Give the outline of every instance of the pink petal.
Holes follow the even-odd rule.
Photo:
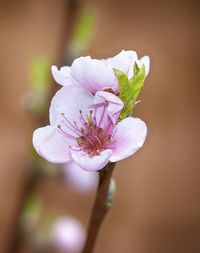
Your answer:
[[[115,76],[113,69],[105,64],[103,61],[95,59],[90,58],[92,57],[86,56],[88,57],[81,57],[75,60],[74,61],[71,67],[72,75],[75,80],[81,85],[92,92],[92,93],[109,88],[112,88],[116,93],[118,90],[118,83]]]
[[[102,91],[100,91],[96,93],[94,97],[94,104],[103,103],[101,102],[108,102],[107,112],[111,119],[112,119],[113,123],[117,123],[116,122],[118,119],[122,109],[124,105],[120,98],[111,93]]]
[[[112,155],[110,158],[110,162],[115,162],[126,158],[130,156],[135,153],[138,149],[142,147],[146,137],[147,132],[147,128],[144,122],[141,120],[137,118],[130,117],[123,120],[117,124],[113,138],[116,141],[111,145],[108,147],[112,149]]]
[[[60,113],[64,113],[66,118],[72,122],[77,121],[77,123],[81,120],[79,119],[80,115],[80,110],[88,112],[88,106],[92,104],[93,102],[93,95],[87,90],[86,89],[74,86],[64,86],[56,93],[52,100],[50,108],[50,121],[51,125],[55,125],[56,126],[62,122],[63,118],[62,114]]]
[[[37,153],[50,162],[55,163],[65,163],[69,161],[70,161],[71,157],[68,147],[68,140],[61,134],[60,134],[58,129],[51,126],[47,126],[45,127],[39,128],[34,131],[33,136],[33,145],[37,152]]]
[[[51,68],[52,74],[54,78],[55,81],[59,84],[63,86],[70,85],[74,84],[74,83],[71,76],[71,68],[67,66],[61,67],[59,71],[57,67],[58,66],[52,66]]]
[[[101,169],[105,167],[106,163],[107,164],[112,153],[113,152],[109,149],[102,151],[101,154],[93,157],[91,157],[87,154],[84,152],[79,151],[75,151],[71,150],[72,159],[83,169],[89,171],[96,171]]]

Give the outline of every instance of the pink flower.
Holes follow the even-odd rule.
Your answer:
[[[57,219],[54,223],[51,232],[51,240],[53,245],[59,250],[71,253],[77,253],[81,252],[85,242],[85,238],[86,236],[85,231],[81,223],[76,219],[72,217],[65,217],[65,216]]]
[[[94,190],[96,190],[98,183],[99,180],[99,176],[97,172],[95,171],[87,171],[80,168],[78,164],[72,161],[73,162],[69,162],[63,165],[63,168],[64,180],[69,187],[76,192],[80,193],[81,194],[85,194],[89,193]]]
[[[130,117],[118,122],[118,118],[123,107],[122,101],[116,96],[110,93],[102,91],[98,91],[94,97],[88,90],[75,86],[63,86],[56,94],[52,100],[50,108],[50,125],[37,129],[33,135],[33,144],[37,152],[48,161],[55,163],[64,163],[74,160],[82,169],[89,170],[100,170],[109,162],[115,162],[126,158],[135,153],[143,144],[146,137],[147,128],[144,122],[137,118]]]
[[[144,64],[146,72],[146,76],[149,72],[149,57],[145,56],[140,59],[139,60],[135,51],[126,51],[122,50],[120,53],[112,58],[104,59],[100,60],[96,59],[92,59],[90,56],[82,57],[75,59],[71,67],[61,67],[59,71],[56,66],[52,66],[52,73],[54,78],[57,83],[63,86],[71,85],[75,85],[84,87],[90,91],[95,94],[97,91],[104,90],[112,90],[117,95],[119,91],[119,87],[118,82],[114,73],[113,68],[116,68],[126,73],[130,79],[134,75],[133,68],[135,61],[140,68]]]

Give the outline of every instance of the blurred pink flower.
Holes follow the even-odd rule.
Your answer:
[[[112,58],[104,59],[101,60],[97,59],[92,59],[90,56],[82,57],[75,59],[71,67],[65,66],[60,68],[60,71],[56,66],[52,66],[52,73],[54,78],[57,83],[63,86],[70,85],[74,85],[81,86],[87,89],[94,94],[98,91],[103,90],[112,90],[117,95],[119,88],[118,82],[114,73],[113,68],[116,68],[126,73],[130,79],[134,75],[133,68],[135,61],[140,68],[144,64],[146,72],[146,76],[149,72],[149,57],[145,56],[140,59],[138,59],[137,53],[134,51],[129,50],[129,51],[122,50],[121,52]]]
[[[102,91],[97,92],[94,97],[88,90],[75,86],[63,86],[56,94],[52,100],[50,108],[50,125],[36,130],[33,135],[33,144],[37,152],[47,160],[54,163],[65,163],[74,160],[82,169],[89,170],[100,170],[109,162],[115,162],[123,159],[135,153],[143,144],[146,137],[147,128],[144,122],[137,118],[130,117],[118,122],[118,118],[123,107],[123,102],[116,96],[110,93]]]
[[[71,189],[79,193],[84,194],[89,193],[97,188],[99,177],[98,173],[95,171],[87,171],[80,168],[78,164],[72,161],[73,162],[69,162],[63,165],[64,180]]]
[[[86,236],[86,233],[81,223],[76,219],[72,217],[59,217],[54,223],[51,230],[50,235],[52,243],[56,248],[62,251],[70,253],[80,253],[84,245]]]

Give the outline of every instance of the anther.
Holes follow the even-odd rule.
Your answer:
[[[90,122],[90,116],[87,116],[87,120],[89,124]]]
[[[79,138],[77,138],[77,142],[80,146],[83,142],[83,141],[81,137]]]

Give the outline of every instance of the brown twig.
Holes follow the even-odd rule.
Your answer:
[[[70,41],[76,21],[80,7],[80,2],[77,0],[66,0],[65,4],[64,5],[64,17],[63,32],[61,36],[60,41],[58,56],[60,63],[64,63],[65,61],[64,55],[69,53],[67,49],[69,49],[67,47]],[[35,185],[38,180],[34,178],[34,181],[32,177],[32,176],[28,174],[27,176],[27,180],[24,185],[24,187],[22,190],[22,194],[20,200],[19,198],[18,210],[16,211],[14,228],[13,229],[13,238],[11,243],[7,252],[10,253],[15,253],[19,251],[23,237],[22,238],[20,227],[20,220],[19,218],[23,210],[25,202]],[[48,117],[48,113],[45,114],[43,118],[42,118],[40,123],[42,123],[46,122]],[[54,88],[52,88],[52,93],[54,92]],[[30,164],[31,168],[34,164]],[[36,170],[36,168],[33,169]]]
[[[108,163],[105,167],[105,168],[99,171],[100,178],[99,179],[99,183],[93,208],[92,212],[88,229],[88,233],[86,242],[85,246],[83,250],[83,253],[92,253],[93,251],[100,227],[110,207],[110,203],[107,202],[109,189],[110,184],[113,170],[115,166],[115,163]]]

